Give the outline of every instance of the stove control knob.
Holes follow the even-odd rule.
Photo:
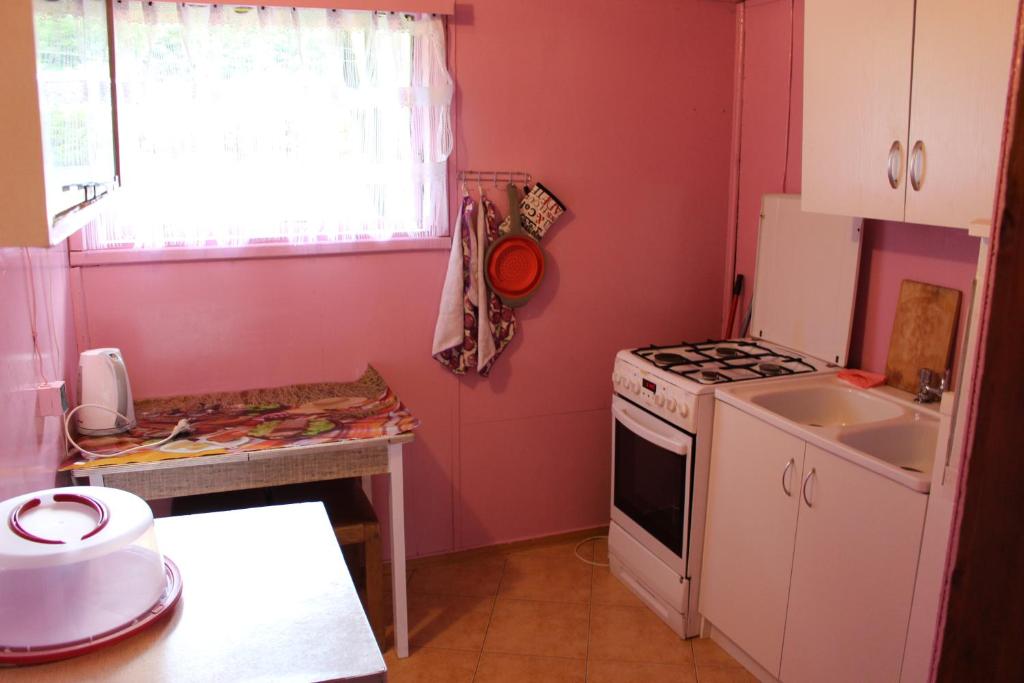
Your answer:
[[[613,373],[613,381],[616,386],[620,385],[622,382],[622,376],[617,373]]]
[[[679,412],[682,417],[687,417],[689,413],[689,406],[684,402],[679,405]]]
[[[641,387],[639,383],[640,382],[632,382],[630,387],[632,391],[635,395],[639,395],[641,392]]]
[[[678,402],[673,398],[669,398],[667,402],[667,410],[670,412],[675,412],[678,406]]]
[[[660,395],[656,395],[655,398],[655,402],[656,406],[660,407],[664,405],[665,401],[665,400],[664,396]]]

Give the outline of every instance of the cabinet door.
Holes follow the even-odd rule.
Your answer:
[[[798,510],[797,493],[804,450],[803,442],[727,404],[716,402],[708,499],[708,509],[699,611],[759,663],[775,675],[779,672]]]
[[[832,682],[897,681],[905,643],[924,520],[927,497],[813,446],[807,444],[803,477],[799,487],[800,509],[781,674],[786,683],[828,681]]]
[[[920,145],[921,168],[919,190],[912,183],[907,190],[906,221],[911,222],[966,228],[971,220],[988,219],[992,215],[1010,72],[1017,7],[1017,0],[986,0],[982,2],[964,2],[960,0],[917,0],[910,136],[911,150]]]
[[[897,220],[904,220],[904,205],[915,0],[807,0],[805,10],[804,83],[802,166],[802,207],[804,211]],[[893,155],[894,188],[889,181],[890,151]]]

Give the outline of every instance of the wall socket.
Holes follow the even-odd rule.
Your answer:
[[[39,385],[36,392],[37,400],[37,415],[41,417],[56,416],[64,416],[69,406],[65,381],[55,381]]]

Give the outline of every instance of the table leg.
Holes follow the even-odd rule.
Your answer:
[[[104,486],[103,478],[103,474],[90,474],[88,477],[88,485],[100,487]]]
[[[390,505],[392,580],[395,644],[396,653],[399,658],[405,658],[409,655],[406,591],[406,554],[405,550],[403,470],[402,444],[389,444],[388,449],[388,459],[390,478]]]
[[[372,505],[373,501],[372,479],[372,475],[365,475],[361,477],[361,486],[364,493],[367,499]]]

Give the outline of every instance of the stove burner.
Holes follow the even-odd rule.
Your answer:
[[[656,353],[653,357],[656,362],[671,365],[680,364],[688,362],[684,356],[674,353]]]
[[[722,357],[733,357],[741,354],[740,350],[730,347],[719,347],[714,349],[714,353]]]
[[[786,369],[779,365],[774,363],[760,363],[756,369],[766,376],[775,376],[787,373]]]
[[[705,380],[710,381],[721,381],[726,379],[726,377],[720,373],[714,370],[704,370],[700,372],[700,377]]]

